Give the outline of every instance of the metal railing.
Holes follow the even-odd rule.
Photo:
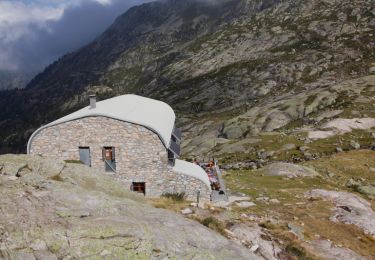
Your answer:
[[[175,142],[171,140],[169,148],[169,150],[173,152],[176,156],[177,157],[179,157],[181,152],[181,150],[180,145]]]
[[[108,160],[104,160],[105,164],[112,170],[112,172],[116,173],[116,171],[115,167],[112,167],[111,163],[108,162]]]
[[[180,129],[175,127],[174,128],[172,134],[174,137],[180,141],[181,141],[182,133]]]
[[[224,195],[225,196],[225,200],[228,200],[228,195],[227,197],[225,183],[222,177],[222,173],[218,164],[218,161],[216,159],[214,160],[215,168],[216,172],[220,186],[220,190],[219,193],[220,195]]]

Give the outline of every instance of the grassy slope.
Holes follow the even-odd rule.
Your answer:
[[[352,151],[338,154],[315,161],[306,162],[305,165],[316,169],[321,175],[314,178],[299,178],[287,180],[279,177],[264,176],[263,170],[247,171],[232,171],[225,177],[228,187],[233,191],[239,191],[250,196],[254,199],[262,195],[272,198],[276,198],[282,203],[269,205],[258,201],[257,206],[246,209],[234,209],[234,212],[254,214],[264,217],[271,217],[278,220],[277,224],[264,222],[263,224],[275,236],[286,243],[290,243],[292,247],[300,248],[299,243],[291,237],[287,227],[287,223],[293,223],[303,229],[304,235],[306,240],[315,239],[329,239],[335,244],[349,248],[364,256],[375,256],[374,239],[366,235],[358,228],[352,225],[347,225],[339,223],[334,223],[329,220],[332,205],[328,202],[320,200],[310,200],[304,197],[303,193],[314,188],[319,188],[355,192],[345,187],[345,183],[351,178],[364,178],[366,183],[375,183],[375,175],[371,168],[375,168],[375,153],[372,151],[363,150],[359,151]],[[374,198],[359,194],[371,202],[375,211],[375,202]],[[329,172],[333,177],[328,177]]]

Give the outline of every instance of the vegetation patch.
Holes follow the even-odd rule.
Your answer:
[[[160,196],[166,198],[176,201],[184,201],[186,197],[186,196],[185,192],[176,193],[166,192],[164,193]]]
[[[63,162],[67,163],[76,164],[83,164],[83,162],[79,160],[66,160]]]
[[[225,233],[224,228],[225,230],[225,224],[216,218],[211,216],[206,218],[205,218],[202,220],[199,221],[205,226],[218,232],[219,233],[224,235]]]

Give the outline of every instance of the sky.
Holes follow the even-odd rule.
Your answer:
[[[151,1],[149,0],[0,0],[0,71],[25,72],[34,74],[41,71],[49,64],[66,53],[71,52],[88,43],[94,39],[108,27],[113,22],[115,18],[123,13],[129,8],[135,5]]]

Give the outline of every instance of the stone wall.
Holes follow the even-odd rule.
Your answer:
[[[116,173],[110,174],[125,185],[126,189],[130,189],[132,182],[146,182],[146,196],[153,197],[157,197],[166,192],[185,192],[190,200],[195,200],[199,189],[202,200],[209,200],[210,196],[210,190],[202,181],[186,175],[178,174],[172,171],[172,167],[168,165],[167,152],[160,139],[157,134],[142,126],[104,117],[88,117],[72,121],[46,128],[35,135],[30,146],[30,154],[37,154],[48,157],[61,158],[65,160],[79,160],[79,147],[89,147],[92,167],[105,171],[105,164],[102,158],[102,147],[115,147],[116,165]]]

